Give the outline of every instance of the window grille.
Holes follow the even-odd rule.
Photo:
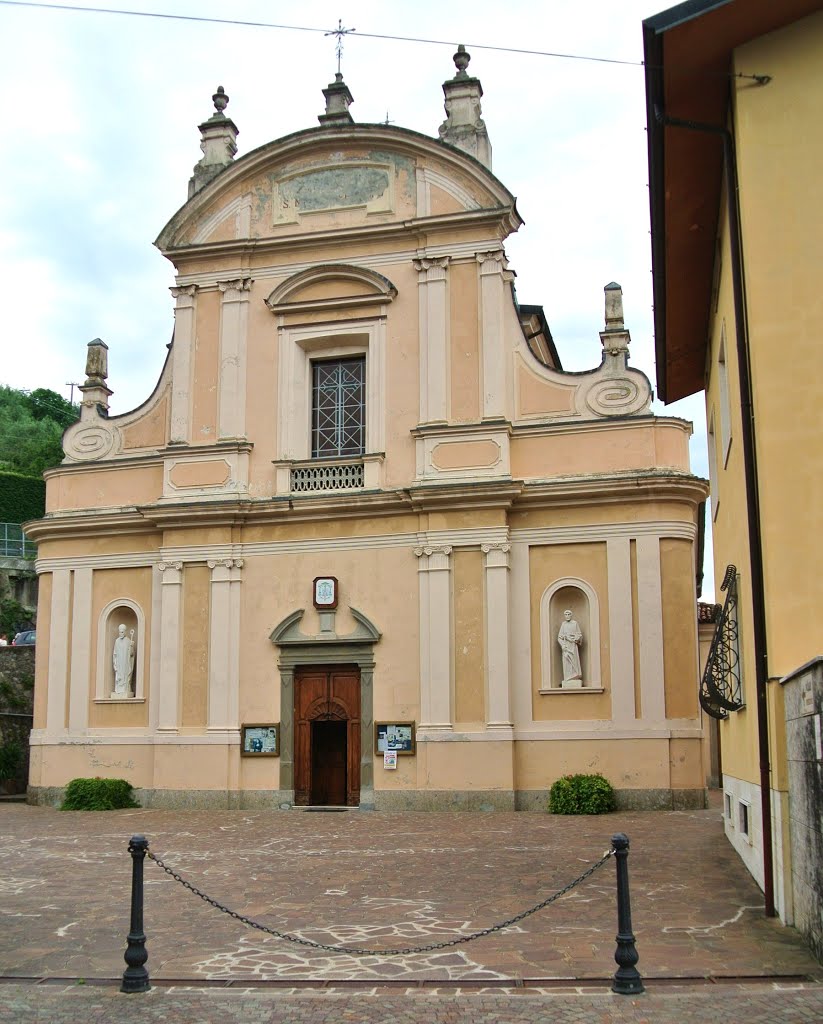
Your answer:
[[[364,487],[364,464],[360,462],[348,462],[344,463],[328,463],[311,466],[292,467],[290,485],[291,493],[324,492],[360,488]]]
[[[700,688],[700,704],[705,712],[716,719],[728,718],[728,712],[739,710],[744,704],[741,685],[738,641],[739,637],[737,611],[737,571],[735,565],[728,565],[720,590],[727,594],[711,644]]]
[[[328,361],[317,361],[312,364],[312,458],[330,458],[362,455],[365,450],[365,357]]]

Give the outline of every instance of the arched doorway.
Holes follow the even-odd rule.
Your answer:
[[[333,717],[304,718],[308,735],[298,742],[297,713],[299,706],[295,682],[302,672],[321,674],[345,670],[356,680],[357,704],[352,696],[341,700],[346,716],[346,792],[356,794],[353,804],[363,809],[374,809],[373,768],[373,714],[374,648],[382,636],[371,621],[355,608],[349,608],[356,627],[350,633],[339,635],[335,629],[335,612],[326,613],[320,634],[305,634],[299,629],[304,610],[296,610],[280,622],[270,635],[271,642],[279,648],[281,740],[280,767],[280,794],[284,802],[297,802],[297,782],[301,785],[300,800],[311,801],[311,782],[298,777],[300,771],[311,773],[311,766],[297,769],[297,747],[300,742],[300,758],[312,757],[311,723],[342,721]],[[333,744],[343,745],[339,726],[335,738],[333,725],[324,730],[318,723],[315,728],[317,757],[323,762],[321,751],[326,750],[329,757],[334,757]],[[342,684],[332,689],[335,694],[342,693]]]
[[[357,806],[360,801],[360,757],[361,751],[360,672],[357,666],[321,666],[300,666],[294,673],[294,784],[295,804],[319,806]]]

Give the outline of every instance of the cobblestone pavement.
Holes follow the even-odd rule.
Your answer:
[[[596,818],[569,818],[535,814],[138,811],[84,814],[12,804],[0,806],[0,977],[0,1021],[196,1020],[381,1021],[478,1021],[628,1021],[767,1020],[802,1021],[823,1020],[823,968],[812,959],[796,932],[762,916],[762,895],[723,836],[719,811],[622,813]],[[558,902],[508,929],[447,950],[397,957],[337,955],[293,945],[249,929],[202,903],[147,860],[145,918],[153,992],[129,997],[91,982],[119,978],[128,924],[131,859],[125,850],[130,835],[143,832],[157,855],[209,895],[271,927],[323,943],[393,947],[431,943],[467,934],[518,913],[563,887],[603,854],[616,831],[629,834],[633,916],[642,973],[651,991],[639,999],[609,995],[607,982],[614,970],[616,916],[613,860]],[[9,984],[11,978],[50,979],[46,984]],[[561,979],[595,984],[577,991]],[[691,980],[686,987],[672,987],[672,978]],[[277,988],[242,989],[269,981]],[[63,987],[56,979],[88,982]],[[207,990],[180,988],[210,982]]]

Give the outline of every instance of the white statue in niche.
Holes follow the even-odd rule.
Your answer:
[[[570,609],[566,609],[563,614],[564,620],[561,624],[558,636],[558,642],[561,648],[563,674],[561,687],[566,686],[578,687],[582,686],[582,672],[579,649],[583,641],[583,634]]]
[[[113,697],[122,698],[131,696],[131,678],[134,670],[135,652],[134,629],[130,630],[129,636],[126,635],[126,627],[123,623],[118,628],[118,635],[114,642],[113,651],[114,686]]]

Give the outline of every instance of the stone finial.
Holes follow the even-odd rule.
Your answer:
[[[98,338],[88,343],[85,372],[87,380],[78,388],[83,396],[81,402],[81,419],[85,420],[99,414],[108,415],[108,399],[112,393],[105,383],[108,375],[107,358],[108,346]]]
[[[622,296],[622,287],[614,281],[605,286],[604,290],[605,296],[605,330],[624,330],[624,325],[623,305]]]
[[[85,372],[87,377],[84,386],[93,386],[104,384],[108,376],[107,359],[108,346],[99,337],[88,343]]]
[[[466,50],[465,45],[461,43],[453,56],[453,60],[457,70],[455,79],[464,79],[469,77],[466,70],[471,59],[470,55]]]
[[[237,151],[236,139],[239,132],[233,121],[224,114],[230,98],[220,84],[212,98],[216,113],[200,125],[202,158],[194,167],[194,173],[189,182],[188,194],[190,198],[207,184],[222,170],[232,162]]]
[[[453,58],[457,71],[454,77],[446,81],[443,86],[447,119],[440,125],[439,132],[440,139],[470,154],[490,169],[492,165],[492,150],[486,127],[481,117],[481,99],[483,92],[479,79],[469,76],[466,70],[471,58],[464,45],[460,44]]]
[[[630,338],[629,332],[625,329],[622,290],[621,286],[615,282],[611,282],[604,287],[605,303],[605,329],[600,335],[605,352],[609,355],[627,355]]]
[[[342,126],[353,124],[354,122],[348,108],[354,101],[352,94],[343,80],[343,74],[339,70],[335,75],[335,80],[322,90],[326,101],[326,109],[324,114],[318,116],[319,123],[325,126],[329,125]]]

